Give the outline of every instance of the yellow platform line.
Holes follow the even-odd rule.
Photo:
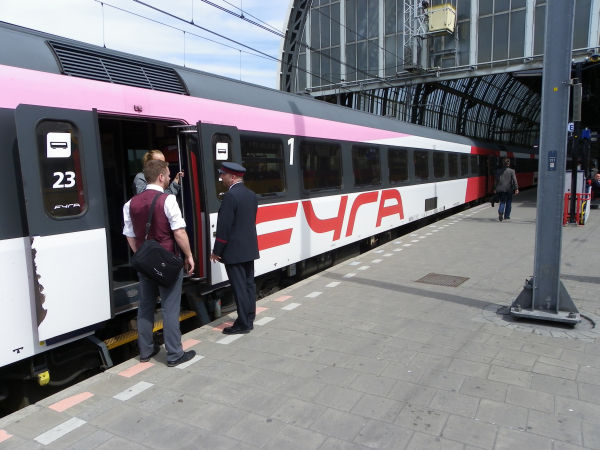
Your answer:
[[[116,336],[104,340],[105,345],[107,346],[108,350],[111,350],[122,345],[124,345],[133,341],[137,340],[138,334],[136,330],[131,330]],[[180,322],[189,318],[196,316],[196,313],[193,311],[182,311],[179,316],[179,320]],[[163,327],[163,320],[161,319],[154,323],[153,332],[160,331]]]

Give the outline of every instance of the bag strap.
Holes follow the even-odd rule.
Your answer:
[[[151,223],[155,205],[158,198],[158,197],[162,195],[162,193],[158,192],[152,201],[150,208],[150,210],[148,220],[145,226],[145,231],[146,231],[145,235],[144,240],[147,240],[149,232],[151,227]]]

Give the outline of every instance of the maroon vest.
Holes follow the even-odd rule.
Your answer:
[[[132,198],[130,204],[130,215],[136,239],[137,249],[141,246],[144,240],[146,223],[149,215],[150,206],[154,198],[159,192],[151,189],[148,189]],[[168,218],[164,212],[164,206],[167,195],[162,194],[156,201],[155,207],[148,239],[154,239],[159,242],[162,247],[175,254],[175,242]]]

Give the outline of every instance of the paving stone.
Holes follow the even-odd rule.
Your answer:
[[[359,391],[375,395],[386,396],[396,383],[395,379],[382,376],[363,374],[359,374],[351,384],[349,388]]]
[[[490,369],[488,364],[466,360],[465,359],[453,358],[448,370],[450,372],[469,376],[474,377],[487,378]]]
[[[435,388],[451,391],[458,391],[464,380],[465,376],[453,373],[443,370],[432,370],[425,373],[420,380],[420,384],[421,384]]]
[[[255,446],[260,447],[266,444],[271,436],[278,434],[285,428],[286,424],[278,420],[273,419],[250,413],[246,413],[243,417],[232,426],[226,433],[227,436],[248,444]]]
[[[376,420],[370,420],[360,431],[354,440],[358,444],[371,448],[380,449],[403,448],[409,441],[413,433],[412,431],[394,424],[387,423]]]
[[[313,400],[318,404],[345,411],[350,411],[364,394],[361,392],[347,388],[336,386],[329,386],[324,387],[317,397]]]
[[[459,416],[453,415],[449,417],[442,434],[443,437],[480,448],[489,449],[493,448],[498,428],[494,425],[479,422],[475,419],[466,418]]]
[[[528,410],[526,408],[512,405],[487,399],[482,399],[479,405],[476,416],[480,421],[503,426],[516,428],[525,429],[527,425]]]
[[[262,448],[266,449],[279,450],[283,449],[290,450],[307,450],[320,448],[321,446],[328,437],[319,433],[295,426],[287,425],[275,436],[269,439],[267,443]]]
[[[582,433],[581,420],[573,417],[552,415],[536,411],[530,411],[528,419],[527,430],[532,433],[573,444],[578,445],[582,445]]]
[[[553,440],[546,438],[524,431],[514,429],[500,428],[497,435],[494,450],[514,450],[518,449],[537,450],[553,450]]]
[[[282,405],[273,413],[273,418],[279,420],[288,424],[305,428],[309,428],[316,418],[323,414],[326,408],[325,406],[317,405],[311,402],[307,402],[299,399],[291,398],[286,398]]]
[[[409,404],[401,411],[396,420],[396,424],[397,424],[403,427],[433,435],[440,435],[441,432],[448,418],[448,414],[441,411],[434,410],[433,408],[423,407]]]
[[[579,389],[579,398],[586,401],[595,403],[600,405],[600,385],[591,384],[585,383],[578,383]]]
[[[585,421],[582,423],[583,439],[583,445],[587,448],[600,449],[600,427],[598,424],[598,415],[593,422],[589,422]]]
[[[429,387],[402,381],[398,381],[389,394],[390,398],[410,404],[426,406],[430,403],[437,390]]]
[[[516,386],[509,386],[506,397],[506,402],[512,404],[534,409],[542,412],[553,413],[554,411],[555,400],[553,395],[546,393]]]
[[[588,421],[592,423],[596,423],[600,428],[600,404],[587,401],[582,401],[566,397],[562,397],[557,395],[555,399],[556,414],[575,417],[583,421]]]
[[[405,450],[464,450],[464,446],[462,443],[446,439],[439,436],[433,436],[423,433],[415,432],[410,442],[405,448]]]
[[[482,379],[480,378],[466,377],[461,387],[459,393],[475,397],[487,398],[498,401],[504,401],[506,394],[508,385],[500,382]]]
[[[389,399],[379,396],[364,394],[351,410],[351,413],[365,417],[387,422],[393,422],[401,410],[405,407],[405,403]]]
[[[573,381],[548,375],[537,374],[533,374],[531,381],[531,389],[558,395],[569,397],[578,398],[578,385]]]
[[[352,442],[358,433],[366,424],[369,421],[363,417],[329,408],[311,425],[311,429],[329,436],[345,441]]]
[[[429,406],[435,409],[468,417],[474,417],[476,411],[479,403],[479,398],[465,395],[453,392],[443,391],[437,391]]]
[[[488,377],[491,380],[523,387],[530,387],[532,375],[528,372],[521,370],[516,370],[498,366],[493,365],[490,370]]]
[[[536,362],[533,368],[533,372],[535,373],[573,380],[575,380],[577,376],[577,370],[561,367],[554,365],[547,364],[540,362]]]

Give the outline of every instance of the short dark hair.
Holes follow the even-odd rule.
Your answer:
[[[166,161],[156,160],[150,160],[144,165],[143,172],[144,176],[147,182],[147,183],[151,183],[155,182],[158,178],[160,174],[164,173],[166,168],[168,171],[168,164]]]

